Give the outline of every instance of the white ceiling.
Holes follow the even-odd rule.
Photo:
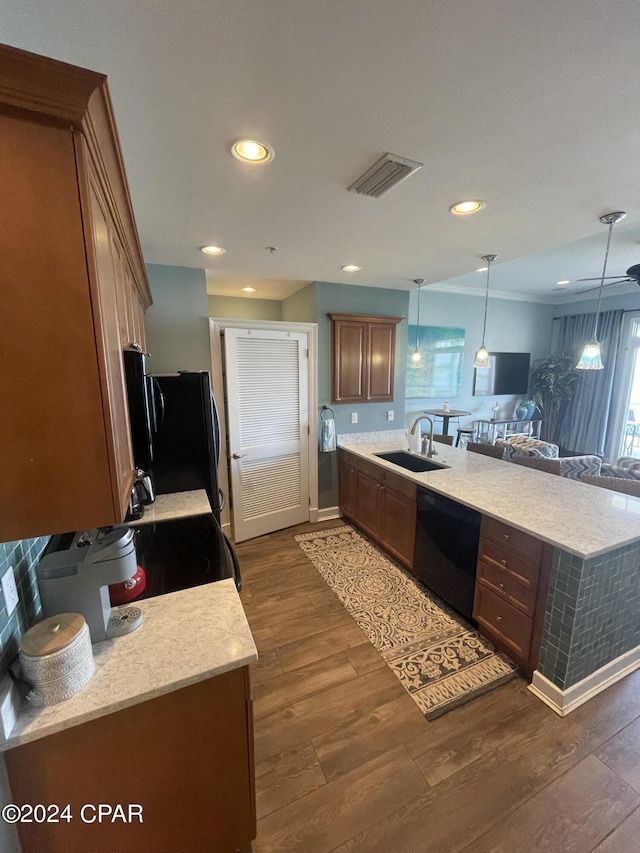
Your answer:
[[[493,252],[500,257],[492,273],[492,289],[556,300],[556,280],[600,275],[607,231],[597,217],[612,210],[628,210],[628,217],[614,231],[609,270],[615,274],[640,261],[640,64],[638,60],[639,0],[323,0],[148,0],[144,4],[121,0],[0,0],[1,41],[108,74],[145,259],[149,262],[208,269],[209,291],[230,294],[253,282],[257,298],[274,298],[313,279],[407,289],[417,277],[463,289],[484,287],[479,256]],[[379,200],[358,195],[345,189],[386,151],[425,163],[423,168]],[[245,134],[267,140],[276,150],[274,162],[260,168],[240,164],[227,153],[230,140]],[[447,206],[463,198],[483,198],[487,209],[474,217],[453,217]],[[226,247],[220,258],[203,256],[198,247],[212,243]],[[350,261],[362,265],[362,273],[346,274],[339,268]]]

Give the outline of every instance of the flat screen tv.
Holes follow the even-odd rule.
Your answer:
[[[474,368],[474,375],[473,396],[481,396],[514,395],[527,394],[529,381],[530,359],[531,353],[511,353],[489,352],[490,368]]]

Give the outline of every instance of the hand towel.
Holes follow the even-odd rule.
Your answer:
[[[333,418],[328,418],[326,419],[322,419],[321,444],[321,451],[324,452],[336,451],[336,439],[335,422]]]

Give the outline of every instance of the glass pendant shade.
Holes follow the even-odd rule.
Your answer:
[[[421,354],[418,348],[416,348],[412,355],[411,362],[411,366],[415,368],[422,367],[423,363]]]
[[[489,354],[485,345],[484,341],[480,348],[476,351],[473,367],[476,368],[489,368],[490,366]]]
[[[604,366],[601,359],[600,346],[595,336],[586,344],[576,368],[586,370],[602,370]]]
[[[594,329],[592,337],[586,345],[580,358],[576,366],[577,369],[586,370],[602,370],[604,366],[601,359],[600,346],[597,337],[599,316],[611,239],[613,226],[626,216],[626,212],[618,211],[600,217],[599,220],[602,224],[608,225],[609,229],[605,253],[597,306],[595,316]]]
[[[489,286],[491,264],[497,259],[498,255],[486,255],[481,257],[487,264],[487,273],[484,312],[482,344],[475,354],[475,358],[473,368],[490,368],[489,354],[486,347],[485,342]]]

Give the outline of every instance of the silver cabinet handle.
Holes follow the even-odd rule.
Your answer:
[[[235,452],[232,454],[232,458],[235,459],[239,459],[244,457],[248,455],[246,454],[239,454],[236,452]]]

